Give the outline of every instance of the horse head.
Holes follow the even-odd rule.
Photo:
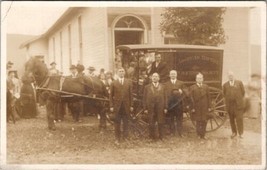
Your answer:
[[[31,58],[26,62],[25,67],[25,74],[28,75],[29,73],[33,73],[32,74],[38,86],[39,85],[45,80],[48,75],[48,69],[45,63],[39,59],[37,58]]]

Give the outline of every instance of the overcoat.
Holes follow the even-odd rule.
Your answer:
[[[195,84],[190,87],[191,104],[191,108],[194,109],[195,109],[195,113],[192,113],[192,119],[196,121],[206,121],[208,117],[209,109],[211,106],[211,102],[209,93],[209,89],[208,85],[204,84],[200,87],[196,84]]]
[[[154,61],[151,66],[151,70],[149,74],[150,75],[152,75],[154,73],[158,73],[160,77],[160,82],[166,82],[168,79],[169,69],[168,71],[167,63],[165,62],[160,62],[158,65],[158,67],[156,67],[156,62]]]
[[[159,114],[158,117],[158,123],[163,123],[165,122],[165,118],[164,109],[167,109],[167,96],[165,86],[159,83],[158,87],[155,89],[154,85],[151,83],[146,86],[144,90],[143,102],[143,106],[144,110],[148,110],[148,113],[150,116],[155,113],[154,109],[156,105],[157,109],[157,110]],[[155,101],[155,94],[158,94],[159,98],[158,96],[157,101]]]
[[[122,105],[123,102],[126,114],[130,114],[130,107],[134,106],[133,105],[132,85],[131,81],[125,78],[124,77],[124,81],[122,85],[119,81],[120,80],[115,80],[111,83],[110,88],[110,96],[109,94],[110,102],[110,107],[113,108],[114,108],[114,114],[117,115]]]
[[[171,110],[175,108],[181,110],[183,110],[183,104],[184,92],[181,94],[180,95],[179,90],[180,88],[183,92],[184,87],[183,82],[178,80],[177,79],[174,85],[170,79],[165,85],[166,89],[167,96],[168,110]]]
[[[235,99],[237,105],[237,109],[243,109],[244,107],[244,98],[245,92],[244,87],[242,82],[238,80],[235,80],[234,83],[233,90],[230,90],[230,83],[228,80],[223,86],[223,92],[225,99],[226,106],[229,113],[229,105],[231,104],[229,100],[232,95]]]

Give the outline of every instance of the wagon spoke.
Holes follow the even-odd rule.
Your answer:
[[[213,110],[217,112],[227,113],[227,111],[221,110]]]
[[[216,117],[217,117],[223,121],[225,120],[220,116],[216,115]]]
[[[217,102],[215,103],[217,104],[221,103],[224,99],[223,98]]]
[[[217,125],[218,127],[219,125],[216,119],[214,117],[214,120]]]
[[[220,105],[222,106],[218,106],[213,109],[216,109],[225,107],[225,105]]]
[[[219,92],[215,99],[216,102],[219,97],[220,95]]]
[[[212,119],[210,119],[211,130],[212,129],[213,129]]]

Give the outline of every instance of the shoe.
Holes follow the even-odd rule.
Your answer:
[[[243,139],[243,135],[239,135],[239,138],[242,139]]]
[[[231,140],[232,139],[238,135],[235,133],[234,132],[231,136]]]

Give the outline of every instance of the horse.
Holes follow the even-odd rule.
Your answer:
[[[81,110],[81,104],[83,100],[83,96],[91,95],[97,93],[100,98],[104,93],[104,89],[102,84],[100,80],[96,78],[91,78],[81,74],[76,78],[72,78],[69,76],[55,75],[57,76],[51,76],[45,63],[37,58],[31,58],[26,62],[25,67],[25,74],[30,72],[33,76],[37,87],[40,105],[41,104],[45,105],[47,114],[48,128],[50,130],[56,130],[55,124],[54,120],[57,113],[58,107],[61,103],[61,98],[64,93],[76,94],[78,95],[73,95],[71,100],[70,109],[77,122],[77,114],[80,114]],[[103,107],[103,104],[99,104],[98,107]],[[105,110],[102,108],[100,108],[100,110]]]

